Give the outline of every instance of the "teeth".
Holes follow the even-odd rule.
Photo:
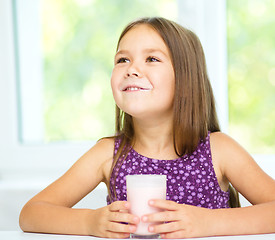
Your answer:
[[[140,89],[141,88],[134,87],[130,87],[125,90],[133,91],[136,91]]]
[[[146,91],[151,90],[149,88],[147,89],[148,88],[134,87],[128,87],[126,88],[122,91]]]

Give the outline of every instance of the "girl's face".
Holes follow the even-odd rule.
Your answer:
[[[112,74],[111,83],[114,98],[119,108],[130,115],[136,118],[141,118],[148,117],[152,118],[171,117],[173,113],[173,105],[175,82],[174,72],[168,48],[158,33],[151,27],[145,24],[141,24],[134,27],[126,33],[119,43],[118,50],[115,56],[115,63]]]

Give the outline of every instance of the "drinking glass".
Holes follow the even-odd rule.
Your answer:
[[[152,199],[166,199],[166,175],[126,175],[127,195],[127,199],[130,203],[130,213],[134,214],[140,218],[144,215],[153,213],[161,211],[160,209],[149,206],[148,202]],[[155,234],[148,231],[148,227],[151,223],[146,223],[140,222],[137,227],[136,233],[130,235],[130,238],[137,238],[144,239],[159,238],[159,234]]]

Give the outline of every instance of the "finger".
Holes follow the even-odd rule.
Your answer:
[[[153,207],[154,207],[167,210],[174,211],[178,209],[178,204],[176,202],[168,200],[157,199],[153,199],[149,201],[149,205]]]
[[[110,232],[125,233],[131,233],[135,232],[137,228],[136,225],[122,223],[114,222],[109,222],[106,227],[107,227],[106,230]]]
[[[123,209],[121,209],[117,212],[124,213],[129,213],[129,210]]]
[[[126,201],[117,201],[113,202],[113,203],[109,205],[109,210],[112,211],[128,210],[130,209],[130,203]]]
[[[173,232],[181,230],[181,229],[180,225],[178,221],[173,222],[159,224],[151,225],[149,227],[149,231],[151,232],[158,233],[162,233]]]
[[[141,217],[141,221],[144,222],[168,222],[180,220],[180,219],[179,215],[177,211],[164,211],[162,212],[161,212],[145,215]]]
[[[138,217],[129,213],[113,212],[111,212],[109,216],[109,221],[118,222],[124,222],[134,224],[138,224],[140,220],[139,219]]]

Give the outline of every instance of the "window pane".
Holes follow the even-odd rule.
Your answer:
[[[117,40],[121,31],[126,24],[138,17],[160,15],[176,20],[177,14],[176,1],[168,0],[156,0],[152,1],[142,0],[64,0],[60,1],[52,0],[42,0],[43,47],[44,63],[44,91],[45,141],[72,140],[90,140],[109,135],[114,133],[115,105],[112,96],[110,85],[110,79]]]
[[[230,134],[234,137],[252,153],[262,153],[275,154],[275,109],[274,105],[275,101],[275,45],[274,41],[275,37],[274,19],[275,5],[275,1],[271,0],[243,0],[241,1],[227,1],[228,7],[228,50],[229,56],[228,60],[229,86],[229,110]]]

